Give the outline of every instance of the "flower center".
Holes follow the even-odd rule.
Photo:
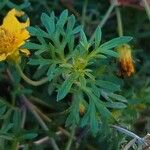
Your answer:
[[[17,42],[17,40],[14,34],[11,33],[5,29],[1,27],[0,28],[0,54],[5,53],[10,53],[14,51],[17,47],[16,48]]]

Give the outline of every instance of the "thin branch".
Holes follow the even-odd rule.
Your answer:
[[[58,128],[61,132],[62,133],[68,137],[71,138],[71,134],[66,130],[61,127]],[[76,139],[75,135],[74,137],[73,137],[75,141]]]
[[[36,145],[40,145],[45,143],[49,141],[49,137],[47,136],[45,137],[34,142],[32,142]]]
[[[33,104],[29,102],[25,95],[22,94],[21,97],[22,100],[26,106],[32,113],[35,117],[41,126],[45,131],[49,131],[49,129],[45,123],[41,118],[37,112],[36,111],[34,106],[33,108]],[[55,138],[49,137],[49,139],[54,150],[59,150],[59,148],[56,143],[54,139]],[[13,82],[14,80],[9,70],[7,70],[7,72],[9,76],[11,81]],[[22,125],[23,126],[25,122],[25,120],[26,112],[23,116]],[[19,144],[18,142],[16,146],[18,149]]]
[[[116,5],[115,1],[114,3],[113,1],[110,6],[104,16],[99,25],[101,28],[102,28],[109,18],[113,10]]]
[[[116,10],[117,21],[118,27],[118,32],[119,36],[123,36],[123,27],[121,14],[119,6],[118,8],[117,6],[115,10]]]
[[[83,26],[84,28],[85,24],[86,18],[86,13],[88,2],[88,0],[84,0],[83,8],[82,13],[82,18],[81,23]]]
[[[131,140],[122,150],[129,150],[132,145],[133,147],[133,143],[134,145],[137,139],[135,138]]]
[[[26,116],[27,110],[26,112],[26,107],[23,106],[22,111],[22,118],[21,127],[24,128],[25,120],[26,120]]]
[[[71,136],[68,142],[65,150],[70,150],[71,148],[72,143],[74,138],[75,131],[75,127],[73,127],[71,134]]]
[[[26,107],[30,110],[37,120],[41,126],[44,130],[45,131],[49,131],[49,129],[45,123],[41,118],[38,113],[37,113],[32,105],[24,95],[21,95],[21,97],[23,101],[26,105]],[[59,150],[59,149],[55,141],[52,137],[49,137],[49,139],[54,150]]]
[[[150,7],[147,1],[148,0],[142,0],[144,5],[144,7],[146,11],[147,15],[149,19],[150,22]]]
[[[16,66],[16,67],[20,75],[27,83],[32,85],[35,86],[39,86],[46,83],[48,81],[48,77],[46,77],[38,81],[34,81],[28,78],[23,72],[21,68],[17,63]]]

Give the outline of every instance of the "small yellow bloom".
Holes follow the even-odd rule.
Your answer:
[[[19,61],[20,57],[20,52],[21,52],[28,56],[31,53],[26,49],[22,49],[20,48],[30,36],[28,31],[26,29],[29,25],[29,19],[24,23],[19,22],[17,18],[17,17],[21,17],[24,13],[25,12],[14,10],[16,9],[11,9],[13,10],[9,11],[5,18],[4,17],[3,23],[0,27],[0,61],[7,60],[8,60],[12,61],[16,63]]]
[[[79,105],[79,109],[80,115],[83,115],[85,112],[85,107],[81,102]]]
[[[131,52],[131,47],[127,44],[123,44],[125,45],[122,45],[118,47],[117,46],[117,50],[119,54],[119,63],[120,75],[123,76],[131,76],[131,73],[132,75],[135,71],[134,67],[133,60]]]

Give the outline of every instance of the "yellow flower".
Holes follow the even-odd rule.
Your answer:
[[[21,52],[28,56],[31,53],[26,49],[22,49],[20,48],[30,36],[28,31],[26,29],[29,25],[29,19],[24,23],[22,23],[18,21],[17,17],[21,17],[24,13],[25,12],[14,10],[16,9],[11,9],[13,10],[9,11],[5,18],[4,17],[3,23],[0,27],[0,61],[7,60],[8,60],[12,61],[16,63],[20,60],[20,52]]]
[[[132,75],[135,71],[134,67],[133,60],[131,52],[131,47],[127,44],[123,44],[125,45],[122,45],[118,47],[117,46],[117,50],[119,54],[119,63],[120,75],[124,77],[125,76],[131,76],[131,73]]]

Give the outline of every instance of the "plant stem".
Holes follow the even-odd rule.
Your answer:
[[[83,8],[82,13],[82,19],[81,23],[83,26],[84,29],[86,18],[86,13],[88,2],[88,0],[84,0]]]
[[[37,120],[43,129],[45,131],[49,131],[49,129],[45,123],[38,114],[32,105],[24,95],[21,95],[21,97],[23,101],[26,105],[29,110],[30,110]],[[49,139],[51,143],[54,150],[59,150],[59,149],[55,141],[52,137],[49,137]]]
[[[116,7],[116,14],[118,27],[118,32],[119,36],[123,36],[123,27],[121,14],[120,9],[119,7]]]
[[[40,99],[40,98],[34,96],[30,96],[30,98],[29,99],[34,102],[38,104],[48,108],[50,109],[54,108],[45,102],[43,102],[45,101]]]
[[[71,148],[72,143],[74,139],[75,129],[75,127],[73,127],[71,134],[71,136],[68,142],[65,150],[70,150]]]
[[[110,16],[111,13],[116,5],[115,2],[112,2],[110,6],[104,16],[99,25],[101,28],[102,28]]]
[[[15,140],[12,145],[12,150],[18,150],[19,144],[17,140]]]
[[[111,14],[111,13],[115,7],[116,5],[115,1],[113,1],[109,7],[103,18],[99,24],[98,26],[101,28],[103,27],[109,18]],[[93,41],[95,33],[95,31],[91,37],[90,41]]]
[[[66,114],[69,112],[69,109],[67,109],[61,112],[51,113],[50,112],[50,116],[54,116],[52,117],[57,116],[58,116]]]
[[[46,77],[38,81],[34,81],[28,78],[23,72],[20,66],[18,65],[20,64],[16,64],[16,67],[21,77],[29,84],[33,85],[34,86],[38,86],[43,84],[47,82],[48,81],[48,77]]]
[[[47,136],[45,137],[40,139],[34,142],[35,145],[40,145],[48,141],[49,141],[49,137]]]
[[[143,2],[147,15],[149,19],[150,22],[150,7],[147,1],[148,0],[143,0]]]
[[[24,126],[26,119],[26,108],[27,107],[23,106],[22,111],[22,118],[21,127],[24,128]]]
[[[68,131],[61,127],[58,128],[61,133],[65,135],[69,138],[71,138],[71,135]],[[76,140],[76,137],[74,135],[73,139]]]
[[[36,106],[32,104],[32,106],[35,110],[40,116],[41,117],[48,122],[51,122],[52,120],[39,110]]]
[[[23,101],[26,105],[26,106],[33,114],[40,124],[42,128],[46,131],[49,131],[49,129],[45,123],[38,114],[33,106],[32,106],[33,104],[29,102],[27,98],[26,99],[25,95],[21,95],[21,97]],[[54,150],[59,150],[59,148],[56,143],[54,139],[55,138],[49,137],[49,141],[50,141],[52,146]],[[14,140],[13,146],[12,144],[13,150],[17,150],[19,145],[19,143],[15,141]],[[23,114],[22,127],[23,127],[25,121],[26,113],[26,111],[24,115]],[[24,75],[19,65],[17,65],[17,68],[20,73]],[[12,82],[14,81],[10,72],[9,71],[8,69],[9,75],[11,78],[10,78]],[[33,82],[32,79],[31,81]],[[12,111],[11,108],[10,110]],[[35,80],[34,82],[36,82]],[[15,148],[17,149],[14,149]]]
[[[49,130],[47,126],[43,121],[35,110],[31,103],[30,103],[24,95],[21,96],[21,97],[27,107],[32,113],[40,124],[42,128],[46,131],[48,131]]]

